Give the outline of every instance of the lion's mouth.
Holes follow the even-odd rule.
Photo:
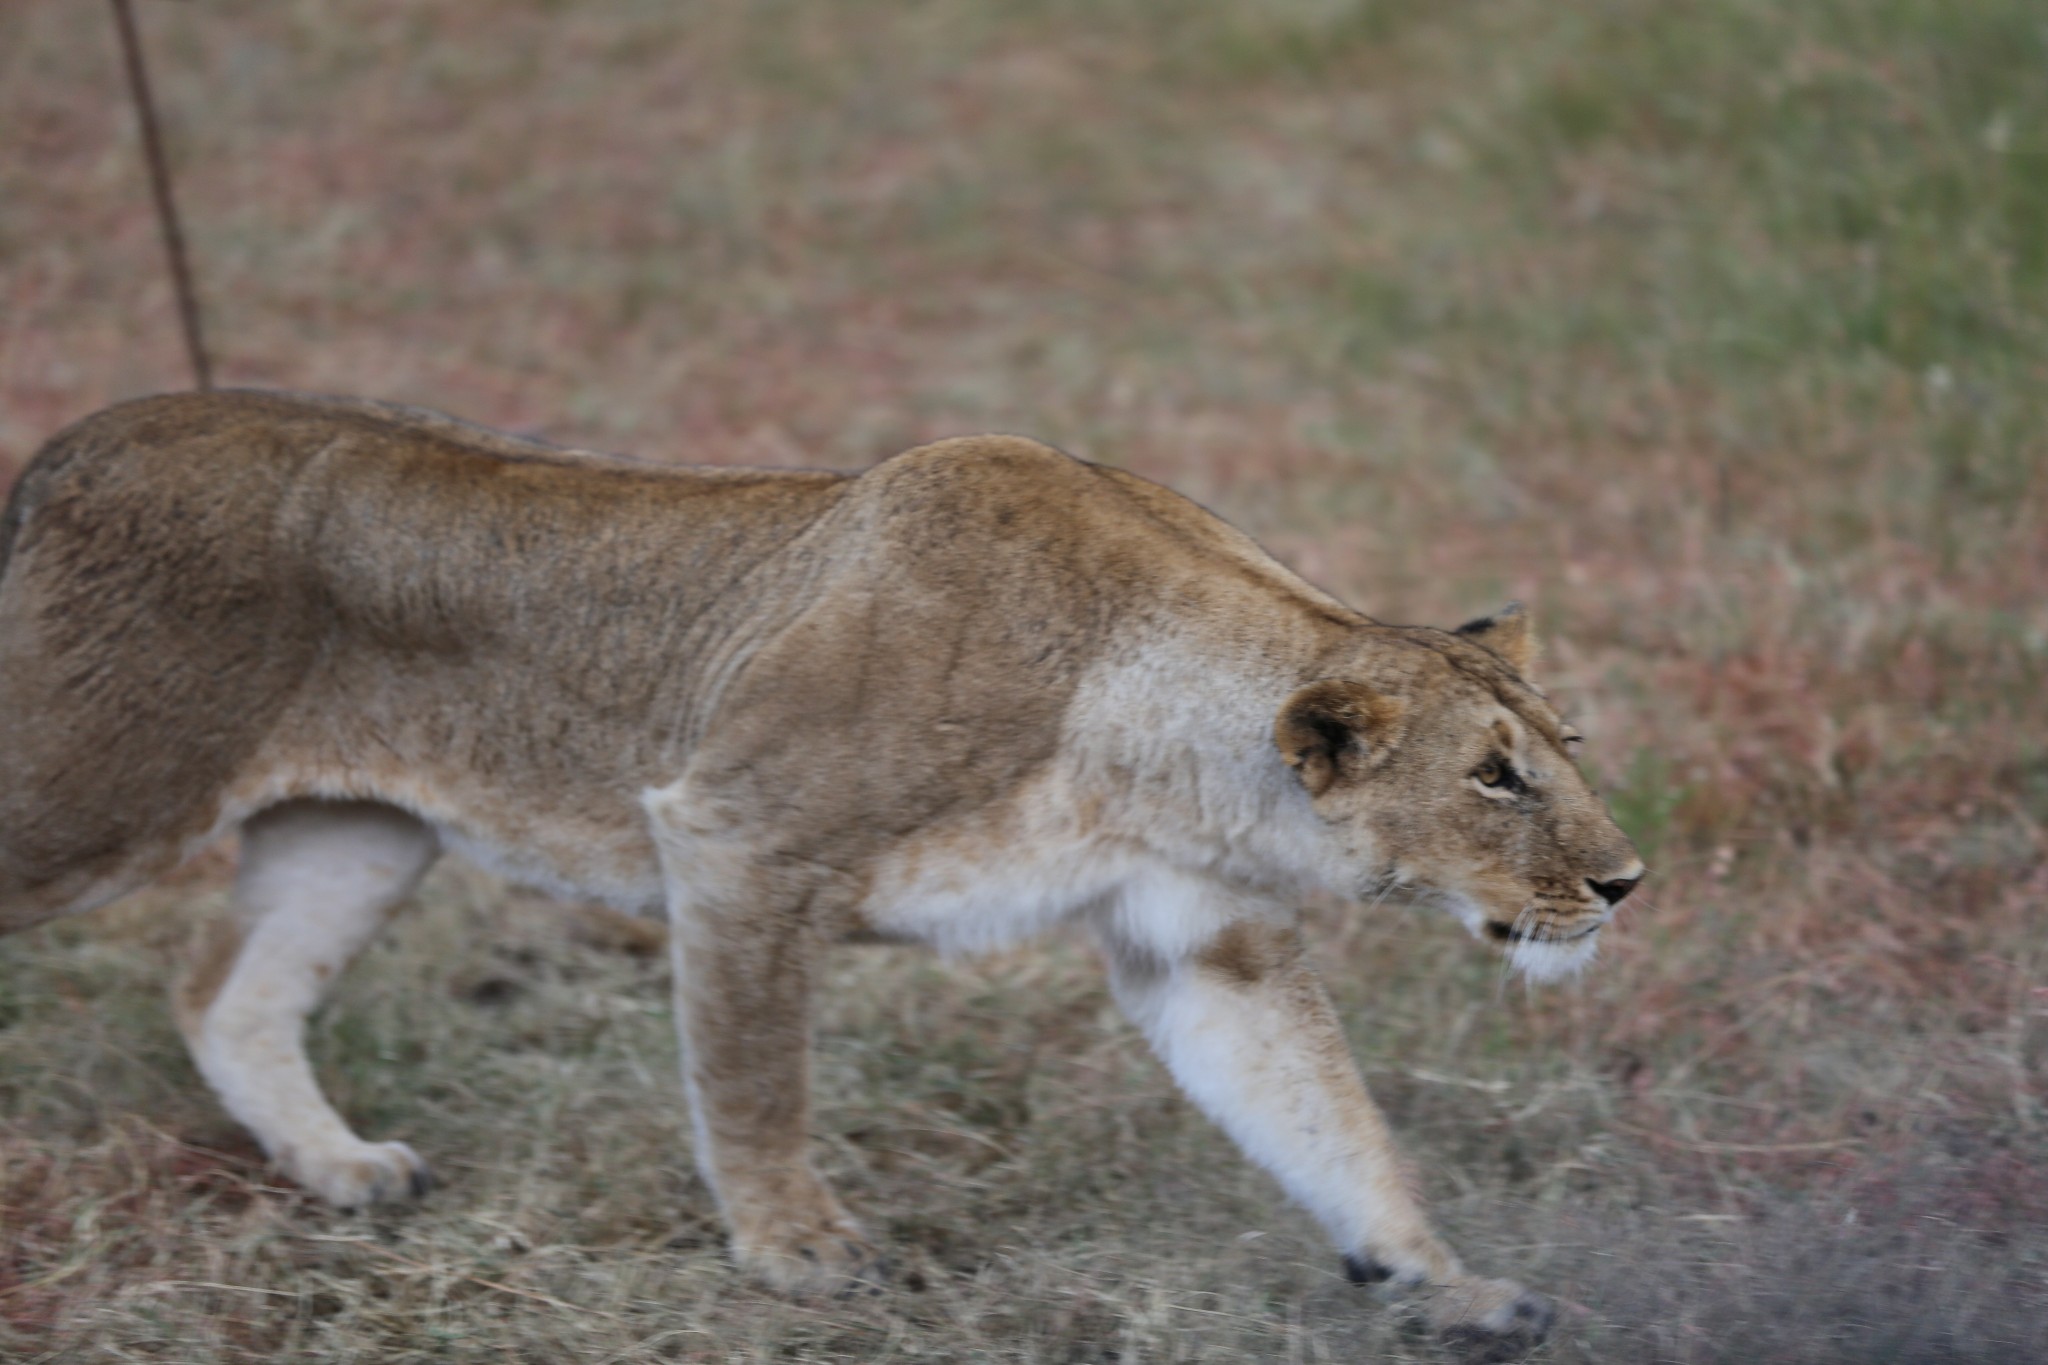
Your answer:
[[[1537,928],[1522,928],[1512,923],[1489,921],[1484,924],[1484,932],[1496,942],[1504,944],[1528,942],[1563,944],[1574,942],[1595,934],[1602,926],[1598,923],[1564,932],[1547,932]]]

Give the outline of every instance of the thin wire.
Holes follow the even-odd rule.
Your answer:
[[[111,0],[120,36],[130,90],[140,125],[162,239],[170,267],[184,341],[197,389],[212,389],[211,365],[202,337],[199,307],[156,117],[140,41],[129,0]]]

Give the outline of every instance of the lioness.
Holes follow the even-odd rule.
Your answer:
[[[427,1167],[408,1145],[360,1140],[322,1096],[300,1044],[305,1017],[446,847],[525,882],[668,917],[694,1147],[744,1268],[784,1289],[832,1288],[873,1275],[877,1254],[807,1157],[807,1005],[819,944],[868,935],[979,951],[1073,920],[1099,936],[1118,998],[1192,1097],[1326,1226],[1352,1279],[1429,1287],[1428,1313],[1446,1329],[1539,1335],[1551,1308],[1514,1283],[1469,1276],[1418,1209],[1297,934],[1297,898],[1315,889],[1365,901],[1398,887],[1433,897],[1535,978],[1575,971],[1644,868],[1570,757],[1571,732],[1522,675],[1532,644],[1516,609],[1452,631],[1380,625],[1309,586],[1203,508],[1143,479],[1010,436],[963,437],[909,450],[860,475],[650,466],[518,440],[427,412],[352,400],[226,391],[142,399],[105,410],[54,437],[18,480],[0,527],[0,932],[104,904],[239,828],[237,917],[204,948],[178,992],[179,1022],[203,1076],[289,1176],[341,1207],[421,1192]]]

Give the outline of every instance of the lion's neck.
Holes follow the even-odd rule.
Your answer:
[[[1283,650],[1221,663],[1211,652],[1167,644],[1105,669],[1080,690],[1069,716],[1070,752],[1079,756],[1070,779],[1080,800],[1099,811],[1115,837],[1135,842],[1182,870],[1219,876],[1250,888],[1290,897],[1327,883],[1317,826],[1305,793],[1280,760],[1272,739],[1273,717],[1296,683],[1296,662]]]

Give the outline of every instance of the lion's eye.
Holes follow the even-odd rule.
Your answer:
[[[1485,787],[1496,789],[1508,788],[1512,783],[1512,772],[1503,761],[1496,757],[1487,759],[1474,773],[1474,777]]]

